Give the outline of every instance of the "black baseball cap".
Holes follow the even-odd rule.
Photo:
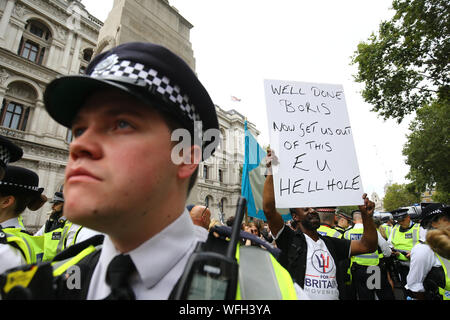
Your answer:
[[[97,56],[91,61],[86,70],[86,75],[77,75],[63,76],[54,80],[48,85],[44,94],[45,108],[53,119],[64,126],[70,128],[75,117],[87,98],[94,93],[104,89],[116,89],[122,92],[127,93],[178,120],[183,127],[194,133],[194,122],[197,126],[200,122],[203,133],[210,129],[219,129],[218,120],[214,104],[206,90],[190,67],[178,56],[163,46],[146,42],[128,42],[113,48]],[[203,141],[203,148],[210,145],[211,155],[219,143],[218,139],[210,139],[213,141]]]

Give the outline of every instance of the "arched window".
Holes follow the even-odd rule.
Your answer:
[[[26,59],[36,63],[40,65],[43,64],[45,56],[48,51],[51,44],[51,34],[48,28],[42,23],[36,20],[29,20],[26,25],[19,47],[18,51],[18,55]]]
[[[213,197],[211,195],[207,195],[209,196],[206,196],[205,201],[205,206],[207,206],[211,208],[211,207],[213,204]]]
[[[227,204],[227,200],[226,198],[222,198],[219,203],[219,209],[222,214],[224,213],[225,208]]]
[[[93,55],[93,51],[94,52],[92,48],[88,48],[83,50],[83,60],[89,63],[91,60]]]
[[[82,57],[80,66],[79,70],[79,74],[85,74],[86,72],[87,66],[92,59],[94,53],[94,49],[90,48],[87,48],[82,51]]]
[[[0,124],[1,126],[16,130],[25,131],[26,129],[29,118],[31,105],[34,105],[37,97],[35,90],[28,84],[21,82],[13,82],[8,86],[2,105],[0,113]]]

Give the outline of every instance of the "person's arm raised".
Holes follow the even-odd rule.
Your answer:
[[[372,217],[373,216],[375,204],[369,200],[366,194],[363,195],[364,205],[359,206],[363,222],[363,227],[364,229],[363,234],[360,240],[351,240],[351,251],[350,255],[353,256],[361,254],[374,252],[377,248],[378,240],[375,224]]]

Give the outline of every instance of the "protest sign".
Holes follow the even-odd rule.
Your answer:
[[[353,133],[349,120],[343,87],[339,85],[273,80],[264,80],[270,145],[278,159],[279,163],[273,166],[275,199],[277,208],[358,205],[363,204],[362,195],[364,193],[353,140]]]

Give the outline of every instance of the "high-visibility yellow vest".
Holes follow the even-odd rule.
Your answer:
[[[44,253],[42,261],[51,261],[55,256],[66,248],[66,244],[68,233],[72,225],[71,221],[65,220],[65,223],[60,227],[49,232],[44,233]]]
[[[239,266],[239,275],[236,296],[236,300],[274,300],[278,299],[283,300],[296,300],[297,296],[293,281],[288,271],[280,265],[270,252],[255,246],[240,246],[238,243],[236,251],[236,256]],[[52,262],[53,270],[54,277],[60,276],[65,273],[68,269],[99,249],[99,247],[95,247],[91,245],[75,256],[62,261],[56,261]]]
[[[41,261],[43,254],[44,240],[44,236],[34,236],[29,234],[25,232],[20,228],[4,228],[0,230],[0,237],[4,242],[13,246],[20,250],[27,264],[31,264],[36,263]]]
[[[241,246],[238,244],[236,252],[236,256],[239,266],[239,277],[236,296],[236,300],[296,300],[297,297],[293,281],[288,271],[280,265],[276,259],[267,251],[254,246]]]
[[[356,263],[363,266],[374,266],[379,264],[379,256],[378,251],[375,251],[375,252],[357,255],[358,256],[352,256],[351,258],[352,262]],[[362,237],[363,233],[363,228],[352,228],[344,233],[344,239],[351,240],[358,240]]]
[[[391,225],[384,224],[379,227],[383,228],[386,236],[386,240],[387,238],[388,240],[391,233],[393,227],[389,226]]]
[[[341,238],[343,234],[338,231],[325,225],[321,225],[317,230],[317,232],[323,236],[328,236],[330,237]]]
[[[400,232],[400,225],[397,224],[392,231],[391,242],[395,249],[409,251],[418,243],[419,243],[419,239],[420,225],[416,223],[410,228],[405,232]],[[397,259],[403,261],[410,261],[404,255],[400,253]]]
[[[450,260],[447,259],[435,253],[441,264],[443,269],[444,269],[445,279],[445,287],[443,288],[439,287],[439,293],[443,298],[443,300],[450,300],[450,280],[449,276],[450,266]]]

